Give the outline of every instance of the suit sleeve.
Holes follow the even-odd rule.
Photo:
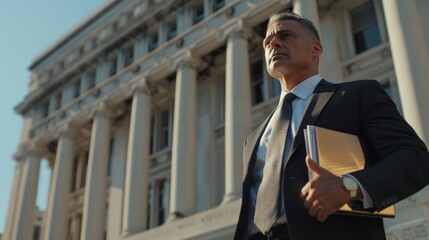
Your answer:
[[[429,184],[429,154],[425,145],[408,123],[404,119],[397,110],[396,106],[377,81],[370,81],[361,96],[359,118],[361,119],[359,132],[369,153],[369,159],[367,159],[365,169],[357,172],[352,173],[366,189],[373,201],[376,210],[381,210],[415,193],[424,187]]]

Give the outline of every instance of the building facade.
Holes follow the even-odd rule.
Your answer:
[[[276,107],[280,90],[278,82],[266,73],[262,46],[267,20],[272,12],[283,9],[291,9],[314,22],[320,31],[324,52],[321,59],[321,74],[327,81],[338,82],[371,78],[379,80],[424,142],[429,143],[429,109],[428,80],[425,69],[429,64],[429,27],[429,2],[425,0],[125,0],[109,1],[34,60],[30,68],[32,72],[27,96],[15,109],[24,119],[21,140],[14,158],[16,165],[10,204],[3,239],[27,240],[32,238],[36,216],[36,200],[40,161],[48,161],[52,172],[48,200],[41,230],[41,239],[75,240],[112,239],[140,240],[147,239],[189,239],[220,240],[232,238],[240,206],[242,170],[242,145],[244,138]],[[429,238],[429,192],[426,188],[415,195],[397,204],[397,218],[384,221],[388,239],[406,239]]]

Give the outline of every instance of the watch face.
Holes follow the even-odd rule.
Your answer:
[[[356,182],[352,179],[348,177],[343,177],[343,184],[346,189],[351,190],[357,190],[358,188],[358,186]]]

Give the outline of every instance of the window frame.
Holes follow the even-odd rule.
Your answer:
[[[373,3],[375,13],[378,26],[381,39],[381,43],[375,47],[379,46],[388,41],[387,31],[384,19],[384,13],[382,5],[381,0],[361,0],[357,1],[349,0],[345,0],[345,1],[338,3],[339,15],[339,20],[340,28],[339,33],[345,38],[342,38],[343,51],[341,51],[341,56],[342,60],[351,58],[367,52],[374,48],[374,47],[361,52],[357,53],[355,45],[352,20],[351,11],[367,3],[372,1]]]
[[[173,107],[170,105],[166,106],[154,108],[152,112],[151,119],[151,135],[150,140],[151,138],[150,147],[151,145],[150,154],[152,155],[167,149],[171,148],[172,139],[173,125]],[[162,114],[168,111],[168,120],[166,128],[168,132],[165,137],[167,137],[166,141],[163,137],[162,120]]]
[[[162,172],[151,177],[150,182],[148,188],[148,199],[147,222],[147,229],[155,228],[164,224],[167,220],[169,215],[170,201],[170,191],[171,187],[170,174],[170,170],[162,171]],[[163,212],[164,215],[161,221],[160,214],[160,207],[164,207]],[[159,191],[160,183],[164,183],[164,187],[161,192]],[[162,199],[159,197],[162,196]],[[162,203],[159,201],[162,200]]]

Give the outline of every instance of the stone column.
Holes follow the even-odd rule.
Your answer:
[[[107,234],[107,239],[120,239],[122,226],[123,204],[124,191],[125,183],[125,171],[127,156],[128,135],[129,123],[129,119],[125,117],[115,130],[114,140],[111,172],[111,180],[109,196],[108,221]]]
[[[429,144],[429,128],[427,124],[429,121],[429,109],[426,104],[429,103],[429,95],[426,93],[429,88],[429,82],[427,78],[427,68],[429,65],[429,60],[428,49],[426,45],[423,30],[415,0],[406,1],[398,0],[382,0],[390,44],[401,101],[404,116],[413,127],[419,136],[424,140],[427,145]]]
[[[36,215],[36,200],[40,168],[40,153],[36,152],[37,146],[32,146],[25,154],[23,161],[23,166],[22,173],[18,195],[17,194],[16,210],[13,229],[11,233],[11,239],[16,240],[30,240],[33,234],[34,226]]]
[[[252,129],[251,98],[251,85],[247,34],[241,30],[229,33],[227,41],[225,92],[225,192],[222,204],[230,202],[241,197],[242,170],[242,150],[244,141]]]
[[[293,0],[293,11],[301,16],[305,18],[307,18],[312,21],[314,25],[319,32],[319,36],[320,34],[320,23],[318,11],[317,0]],[[324,76],[325,65],[322,60],[322,58],[323,54],[319,59],[319,73],[323,74]]]
[[[176,79],[173,128],[172,147],[171,174],[170,205],[168,222],[184,216],[187,216],[195,212],[195,186],[196,142],[196,123],[197,77],[196,64],[190,59],[182,61],[178,64]]]
[[[428,50],[423,33],[423,30],[415,0],[406,1],[398,0],[382,0],[394,66],[404,116],[420,137],[429,145],[429,128],[427,124],[429,121],[429,109],[427,105],[429,98],[427,91],[429,84],[427,77],[427,68],[429,65],[429,59]],[[428,224],[429,214],[428,210],[429,194],[429,188],[427,187],[421,191],[406,199],[396,204],[398,212],[396,219],[386,219],[385,222],[386,233],[388,237],[399,236],[408,232],[416,233],[419,232],[426,233],[429,231]],[[411,238],[417,237],[417,234]],[[423,236],[427,237],[427,233]]]
[[[142,86],[135,86],[132,105],[128,143],[127,160],[125,187],[123,224],[122,228],[124,236],[141,231],[146,229],[147,223],[147,215],[148,211],[147,207],[149,180],[150,156],[150,107],[151,103],[150,94],[145,86],[146,79],[142,78]]]
[[[94,116],[92,128],[90,147],[88,163],[87,178],[85,190],[82,225],[81,240],[104,239],[105,215],[106,203],[107,174],[109,153],[110,135],[110,114],[104,102],[101,102],[94,111]]]
[[[305,18],[307,18],[312,21],[315,27],[319,30],[320,28],[320,24],[317,6],[317,1],[315,0],[293,0],[293,11],[301,16]]]
[[[22,177],[23,166],[21,162],[17,161],[16,160],[15,171],[13,181],[10,198],[9,206],[4,230],[3,239],[12,239],[11,235],[13,230],[17,209],[17,202],[20,190],[21,181]]]
[[[47,159],[48,161],[48,166],[51,172],[49,183],[49,188],[47,200],[48,198],[48,200],[46,204],[47,208],[44,213],[43,219],[40,236],[40,239],[45,239],[44,237],[46,232],[47,226],[47,216],[49,215],[48,206],[52,205],[51,204],[50,201],[51,199],[53,179],[54,173],[53,175],[54,167],[54,159],[55,157],[53,155],[52,159]]]
[[[67,124],[60,129],[57,152],[56,153],[54,169],[50,187],[51,187],[49,196],[48,205],[46,210],[45,221],[46,226],[44,232],[44,239],[48,240],[51,239],[67,239],[68,212],[69,208],[68,206],[70,191],[72,173],[74,145],[70,135],[71,131],[70,126]]]

